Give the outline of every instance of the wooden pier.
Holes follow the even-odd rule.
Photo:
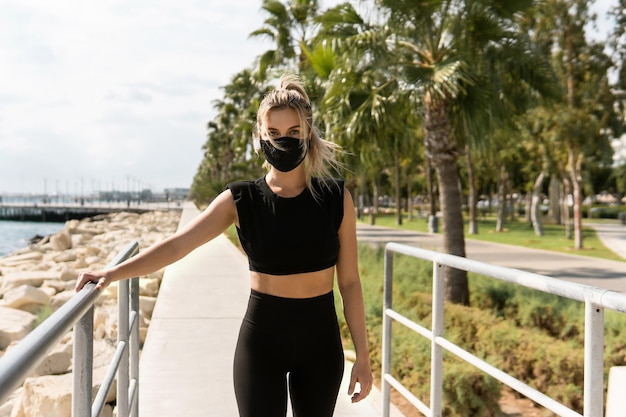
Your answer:
[[[78,204],[65,204],[61,205],[53,204],[10,204],[0,204],[0,220],[23,221],[48,222],[63,222],[74,219],[81,219],[109,213],[121,212],[144,213],[149,211],[164,210],[182,210],[180,203],[173,202],[169,203],[162,202],[160,203],[152,203],[132,204],[120,203]]]

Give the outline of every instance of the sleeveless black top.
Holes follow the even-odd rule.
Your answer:
[[[335,265],[338,257],[339,249],[338,231],[343,218],[344,181],[338,180],[312,178],[312,186],[318,195],[315,199],[308,187],[298,196],[287,198],[281,197],[274,193],[263,177],[253,181],[241,181],[228,184],[227,188],[231,190],[236,206],[239,220],[238,235],[242,246],[248,257],[250,270],[275,275],[283,275],[319,271]]]

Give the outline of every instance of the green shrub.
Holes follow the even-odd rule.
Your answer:
[[[451,361],[445,361],[444,366],[443,397],[443,415],[449,417],[466,417],[473,416],[496,417],[501,415],[500,408],[498,402],[501,390],[501,385],[498,381],[464,362]]]
[[[451,304],[445,304],[445,337],[469,352],[582,414],[584,355],[584,304],[490,278],[470,274],[471,307]],[[444,356],[444,404],[446,416],[489,416],[497,412],[502,384],[447,352]],[[394,258],[393,309],[426,328],[431,329],[432,289],[432,263],[397,254]],[[393,324],[392,375],[406,386],[421,401],[428,403],[430,388],[430,342],[398,323]],[[366,306],[366,315],[373,370],[376,377],[380,379],[381,365],[383,286],[383,248],[360,246],[360,270]],[[605,315],[605,379],[611,366],[626,365],[626,315],[608,310]],[[339,316],[345,344],[349,347],[349,334],[342,315]]]
[[[592,218],[613,219],[617,219],[620,211],[622,211],[619,206],[597,205],[590,208],[587,206],[583,206],[583,216],[587,218]]]

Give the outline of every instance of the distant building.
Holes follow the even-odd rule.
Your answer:
[[[188,197],[190,190],[189,188],[165,188],[164,191],[166,198],[166,200],[170,201],[173,200],[186,200]]]

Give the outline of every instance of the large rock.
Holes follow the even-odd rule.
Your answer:
[[[72,248],[72,239],[70,234],[67,230],[63,230],[51,236],[50,243],[53,249],[57,251],[63,251]]]
[[[139,285],[140,295],[151,297],[156,297],[158,293],[160,286],[160,279],[156,278],[141,278],[139,281]]]
[[[67,302],[74,296],[76,295],[75,291],[71,290],[67,290],[69,291],[64,291],[60,292],[52,297],[50,302],[50,306],[51,306],[53,310],[57,310],[59,308]]]
[[[3,299],[5,306],[17,309],[21,309],[21,307],[30,304],[41,305],[45,305],[49,304],[50,298],[46,292],[30,285],[22,285],[6,292]]]
[[[11,417],[11,412],[17,402],[17,401],[21,399],[22,392],[22,388],[20,388],[13,392],[3,404],[0,404],[0,417]]]
[[[33,251],[26,253],[0,258],[0,265],[3,266],[11,266],[11,267],[20,265],[34,262],[42,259],[43,255],[41,252]]]
[[[69,417],[71,414],[71,387],[68,391],[68,386],[72,387],[72,373],[58,376],[46,376],[27,378],[23,385],[23,390],[21,398],[17,403],[12,412],[11,417]]]
[[[65,338],[44,355],[40,362],[30,373],[28,377],[42,376],[47,375],[60,375],[69,372],[71,366],[72,352],[71,337],[66,336]],[[8,353],[14,348],[19,345],[19,341],[15,341],[7,348],[6,352]]]
[[[43,360],[35,369],[32,376],[59,375],[67,373],[70,369],[72,362],[72,345],[60,343],[49,352],[48,352]]]
[[[76,260],[77,259],[77,255],[75,251],[66,250],[68,251],[61,252],[57,255],[53,257],[53,261],[57,263],[68,262],[72,262]]]
[[[12,411],[11,417],[69,417],[71,413],[71,400],[73,376],[70,372],[62,375],[51,375],[27,378],[23,385],[22,395],[16,403]],[[95,397],[105,376],[115,348],[107,343],[101,341],[94,343],[94,367],[92,389],[92,399]],[[109,403],[114,401],[116,397],[116,382],[114,381],[111,388],[107,393],[106,402]]]
[[[53,271],[34,271],[5,271],[5,274],[2,279],[2,288],[13,288],[22,285],[30,285],[36,287],[41,286],[44,281],[47,280],[59,279],[60,275],[59,272]]]
[[[152,316],[156,302],[157,298],[155,297],[140,296],[139,302],[139,306],[140,310],[143,314],[149,318]]]
[[[0,349],[3,350],[14,341],[21,340],[25,335],[29,333],[36,318],[33,314],[11,308],[0,306]]]

